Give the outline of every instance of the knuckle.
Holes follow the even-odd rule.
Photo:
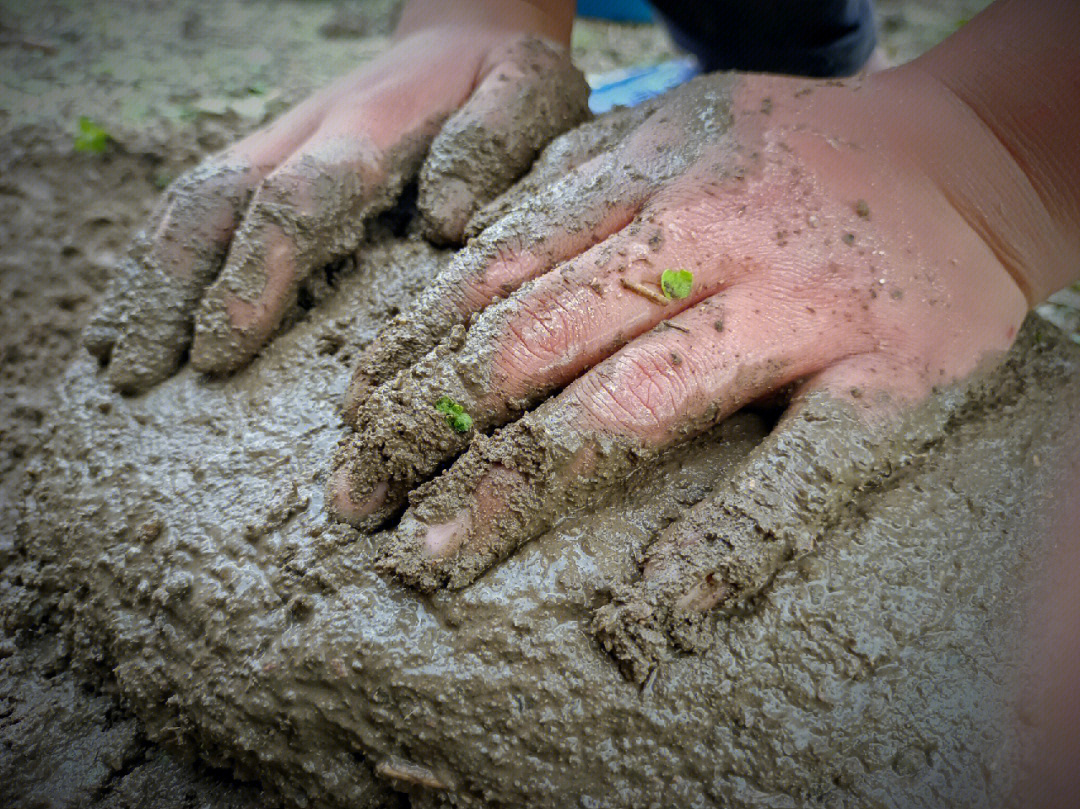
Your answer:
[[[508,320],[506,324],[512,351],[546,363],[555,358],[565,356],[573,345],[580,326],[579,319],[557,291],[525,296],[518,301],[517,310]]]
[[[671,352],[658,346],[631,347],[625,349],[584,379],[591,381],[584,392],[582,403],[599,420],[606,425],[620,427],[645,436],[664,430],[672,424],[684,410],[688,389],[686,382],[671,361]]]

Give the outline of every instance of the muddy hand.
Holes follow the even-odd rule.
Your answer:
[[[703,77],[677,92],[604,153],[591,156],[546,190],[513,205],[462,254],[443,280],[439,299],[421,302],[422,331],[401,320],[376,345],[400,371],[367,384],[355,408],[356,432],[343,439],[330,483],[330,503],[344,519],[367,529],[382,524],[409,504],[380,556],[382,569],[421,589],[464,586],[572,509],[591,505],[619,487],[636,466],[764,396],[795,392],[793,409],[727,489],[668,530],[648,553],[642,581],[597,617],[597,633],[635,677],[646,675],[670,637],[689,647],[696,618],[716,605],[735,606],[766,585],[780,565],[810,549],[846,499],[903,461],[937,426],[909,434],[906,420],[936,387],[950,385],[1004,355],[1030,306],[1049,290],[1028,272],[1038,254],[1004,249],[987,231],[985,209],[969,207],[968,191],[919,147],[926,134],[907,109],[955,104],[954,97],[916,74],[892,71],[848,84],[752,76]],[[997,159],[1000,146],[975,124],[960,142],[973,158]]]
[[[804,386],[781,422],[719,489],[666,529],[646,551],[640,580],[617,591],[610,602],[598,610],[591,626],[602,647],[611,653],[629,678],[642,684],[659,664],[677,652],[700,652],[708,647],[714,631],[708,620],[710,609],[735,610],[764,589],[782,566],[813,551],[828,531],[856,507],[862,493],[880,486],[943,437],[952,415],[965,407],[967,391],[957,390],[926,405],[901,412],[880,410],[856,385],[861,374],[854,367],[829,380],[825,374]]]
[[[263,131],[257,132],[178,180],[169,189],[151,225],[139,237],[84,340],[89,350],[109,365],[109,380],[123,392],[140,392],[176,371],[188,349],[195,368],[210,373],[230,372],[246,364],[277,329],[296,298],[300,284],[312,270],[356,249],[366,218],[392,205],[407,180],[421,172],[421,205],[429,230],[445,241],[460,238],[466,219],[523,173],[548,140],[587,116],[587,88],[561,48],[504,20],[494,25],[464,22],[424,26],[405,31],[386,53],[309,99]]]
[[[606,255],[613,249],[603,243],[633,222],[650,195],[686,169],[704,140],[686,143],[685,132],[689,125],[718,134],[727,127],[729,109],[716,95],[726,93],[725,87],[692,85],[672,91],[664,106],[665,113],[639,134],[635,127],[651,117],[658,103],[623,111],[589,123],[558,138],[545,150],[528,176],[479,212],[473,219],[495,220],[461,250],[447,269],[427,288],[417,303],[397,316],[366,350],[355,371],[345,396],[344,411],[346,422],[356,425],[359,409],[376,387],[419,359],[459,326],[497,299],[508,296],[528,281],[541,277],[579,255],[599,245]],[[703,98],[710,103],[706,110],[697,109]]]

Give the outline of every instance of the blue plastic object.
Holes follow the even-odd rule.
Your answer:
[[[633,106],[647,99],[662,93],[689,80],[701,72],[698,62],[692,57],[684,57],[649,66],[637,66],[589,76],[588,80],[592,91],[589,98],[589,108],[596,115],[618,106]]]
[[[578,16],[595,18],[619,22],[631,22],[644,23],[653,21],[653,10],[645,0],[578,0],[577,7]]]

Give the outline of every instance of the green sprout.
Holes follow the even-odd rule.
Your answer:
[[[438,411],[445,414],[447,423],[455,432],[462,433],[466,433],[473,427],[473,419],[465,412],[464,407],[446,395],[438,400],[435,406]]]
[[[665,296],[670,299],[685,299],[690,295],[693,284],[693,273],[688,270],[666,270],[662,272],[660,286]]]
[[[74,141],[74,149],[79,152],[94,154],[101,154],[107,149],[109,142],[114,139],[106,130],[86,116],[81,116],[78,120],[78,133]]]

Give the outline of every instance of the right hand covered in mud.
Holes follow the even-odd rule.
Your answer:
[[[593,629],[632,678],[645,679],[668,646],[696,649],[702,617],[714,607],[737,608],[767,585],[781,565],[809,551],[862,488],[885,479],[947,428],[947,415],[925,404],[930,395],[1003,358],[1030,307],[1055,289],[1035,267],[1075,270],[1075,225],[1032,215],[1021,230],[988,214],[979,184],[988,169],[1001,211],[1040,211],[1001,144],[955,95],[921,71],[901,68],[858,81],[821,82],[749,75],[702,76],[645,108],[619,112],[554,141],[525,180],[473,220],[487,224],[409,312],[403,312],[368,350],[351,383],[345,410],[356,431],[342,439],[330,481],[329,502],[342,518],[368,531],[402,517],[382,547],[380,569],[416,588],[463,587],[573,509],[586,508],[620,487],[636,465],[707,429],[738,409],[768,396],[790,401],[786,415],[740,471],[654,541],[642,561],[642,577],[599,611]]]
[[[279,327],[305,277],[313,270],[354,251],[362,239],[364,220],[394,204],[404,185],[420,172],[420,206],[427,235],[441,243],[460,242],[468,219],[521,175],[549,140],[587,117],[587,86],[556,39],[570,28],[547,19],[529,3],[432,2],[415,0],[406,8],[394,42],[386,52],[315,95],[279,119],[182,176],[169,187],[144,231],[137,236],[83,342],[107,366],[108,379],[122,393],[139,393],[174,373],[189,350],[192,366],[207,373],[228,373],[246,364]]]

